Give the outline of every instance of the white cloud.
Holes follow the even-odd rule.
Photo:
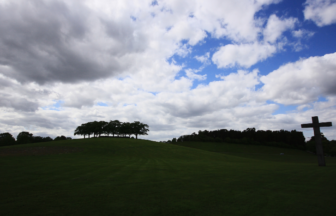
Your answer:
[[[305,19],[307,20],[311,20],[314,22],[320,27],[331,24],[336,23],[336,2],[331,0],[307,0],[305,4],[304,15]]]
[[[168,31],[167,36],[178,40],[179,41],[184,40],[188,40],[188,43],[193,46],[195,45],[206,37],[206,33],[201,29],[199,28],[198,23],[195,19],[188,17],[184,17],[184,19],[180,20]]]
[[[311,31],[309,31],[305,29],[299,29],[292,31],[292,33],[293,37],[297,38],[297,41],[293,43],[293,41],[291,44],[296,52],[300,51],[305,48],[309,48],[307,47],[309,46],[304,43],[302,43],[302,40],[308,39],[314,35],[315,33]]]
[[[177,49],[176,50],[176,54],[182,57],[186,57],[190,52],[191,54],[192,48],[186,44],[185,44],[181,46]]]
[[[208,52],[203,55],[201,56],[195,56],[194,58],[198,61],[205,64],[208,64],[209,62],[210,53]]]
[[[284,46],[288,44],[287,38],[283,36],[283,33],[288,30],[292,30],[298,22],[297,18],[279,18],[273,13],[268,20],[265,29],[259,28],[260,33],[262,32],[263,36],[262,40],[255,39],[253,43],[246,43],[246,41],[240,41],[240,43],[234,44],[230,44],[223,46],[213,55],[212,60],[219,68],[225,68],[238,66],[248,68],[257,63],[263,61],[268,58],[272,56],[279,51],[284,50]],[[312,36],[311,32],[303,30],[299,30],[294,32],[293,31],[294,36],[301,37],[304,35],[308,36]],[[292,43],[297,51],[303,48],[300,42]]]
[[[187,77],[193,80],[195,79],[198,80],[205,80],[207,76],[206,74],[204,75],[199,75],[195,73],[197,73],[201,71],[202,70],[189,69],[185,69],[185,70]]]
[[[259,43],[255,43],[251,44],[239,44],[241,45],[231,44],[223,46],[213,55],[212,60],[217,66],[219,68],[225,68],[229,67],[240,66],[248,68],[253,65],[260,61],[262,61],[271,56],[277,51],[277,48],[273,45],[266,43],[263,44]]]
[[[311,37],[315,34],[314,32],[303,29],[299,29],[299,30],[292,31],[293,36],[297,38],[307,38]]]
[[[275,14],[272,14],[269,18],[265,29],[263,33],[264,35],[264,41],[272,43],[275,43],[279,38],[286,30],[293,29],[296,23],[298,22],[296,18],[279,19]]]
[[[236,73],[232,73],[226,76],[221,76],[222,80],[213,82],[208,85],[201,85],[194,89],[175,94],[176,93],[168,93],[164,92],[158,95],[157,102],[164,111],[176,117],[185,117],[187,118],[202,115],[222,109],[227,109],[246,104],[250,102],[249,99],[254,97],[254,92],[250,91],[259,83],[258,78],[258,71],[249,72],[240,70]]]
[[[177,23],[174,31],[174,35],[187,40],[191,39],[188,43],[195,44],[205,36],[203,31],[206,31],[217,38],[227,37],[237,42],[251,42],[256,40],[262,28],[263,21],[255,17],[256,12],[261,10],[268,5],[278,3],[280,0],[261,0],[255,1],[243,0],[234,2],[230,0],[210,0],[206,2],[202,0],[190,1],[182,1],[175,0],[171,1],[160,1],[157,8],[164,8],[164,11],[168,11],[170,15],[164,14],[156,13],[156,19],[164,18],[160,21],[168,27],[170,27]],[[202,29],[202,31],[195,31],[194,27]]]
[[[282,66],[278,69],[260,78],[264,85],[262,88],[264,100],[272,100],[282,104],[290,105],[288,104],[300,105],[316,101],[321,96],[336,96],[336,53],[332,54],[327,54],[320,57],[311,57],[307,59],[303,59],[293,63],[289,63]]]

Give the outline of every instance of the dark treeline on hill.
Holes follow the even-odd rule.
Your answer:
[[[203,130],[205,131],[199,131],[198,134],[194,133],[190,135],[185,135],[181,136],[177,139],[170,140],[166,141],[169,143],[186,142],[219,142],[232,143],[254,145],[263,145],[279,147],[288,148],[292,148],[311,151],[311,152],[316,153],[315,141],[313,136],[306,144],[305,138],[302,132],[294,130],[290,131],[282,130],[276,131],[266,130],[268,131],[260,130],[256,131],[256,128],[247,128],[245,131],[221,129],[212,131]],[[336,155],[336,141],[330,141],[325,138],[323,134],[322,135],[324,153],[327,155]]]
[[[322,142],[323,150],[324,155],[335,156],[336,156],[336,140],[332,140],[330,141],[325,137],[323,133],[321,133],[321,138]],[[316,145],[315,138],[313,135],[310,140],[306,143],[306,148],[307,150],[316,154]]]
[[[93,135],[95,137],[99,137],[103,134],[107,135],[109,138],[111,134],[112,136],[113,137],[128,137],[129,139],[131,135],[134,134],[137,140],[139,134],[140,135],[148,135],[147,132],[149,131],[148,127],[150,127],[146,124],[136,121],[132,123],[126,122],[120,122],[119,120],[115,120],[113,121],[108,122],[102,121],[98,121],[90,122],[83,124],[75,129],[74,135],[83,135],[85,139],[87,135],[90,139],[90,135]]]
[[[0,136],[0,146],[5,146],[19,144],[25,144],[32,143],[45,142],[61,140],[65,140],[72,139],[71,137],[59,136],[54,139],[53,139],[49,137],[33,136],[34,135],[30,133],[25,131],[23,131],[19,133],[16,140],[15,139],[11,134],[7,132],[5,133],[1,133]]]

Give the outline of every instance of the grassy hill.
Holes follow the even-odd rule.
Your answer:
[[[49,142],[0,148],[0,215],[10,216],[29,215],[156,215],[278,215],[336,215],[336,158],[326,158],[327,167],[318,167],[316,156],[298,150],[282,149],[272,147],[209,143],[183,143],[184,146],[152,142],[143,140],[98,138],[100,139],[85,139]]]

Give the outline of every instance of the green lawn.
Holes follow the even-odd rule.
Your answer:
[[[83,139],[24,145],[19,145],[11,148],[21,148],[29,146],[46,146],[81,147],[82,151],[74,153],[45,155],[7,156],[0,156],[0,216],[39,215],[142,215],[207,215],[211,216],[220,215],[275,215],[332,216],[336,215],[336,158],[326,158],[327,167],[317,167],[317,157],[303,151],[270,147],[215,143],[183,143],[184,146],[152,142],[143,140],[98,138],[100,139]],[[0,152],[10,147],[0,147]]]

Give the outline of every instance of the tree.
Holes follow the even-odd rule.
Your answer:
[[[94,137],[101,136],[101,134],[107,134],[109,137],[109,134],[113,134],[113,137],[117,134],[124,137],[127,135],[130,137],[133,133],[136,137],[139,135],[148,135],[147,132],[149,131],[148,126],[149,125],[141,123],[137,121],[133,123],[125,122],[123,123],[117,120],[116,120],[108,122],[102,121],[97,122],[97,121],[85,123],[80,126],[77,127],[74,132],[74,135],[84,135],[84,139],[86,135],[88,135],[90,139],[90,134],[94,134]]]
[[[128,122],[123,123],[124,125],[126,134],[129,135],[129,139],[132,133],[133,135],[134,133],[134,132],[132,128],[132,124]]]
[[[77,127],[74,132],[74,135],[83,135],[84,137],[85,138],[87,134],[90,139],[90,135],[93,133],[94,129],[94,122],[89,122],[84,124],[83,124]]]
[[[32,143],[45,142],[53,141],[54,140],[49,137],[34,136],[32,138]]]
[[[330,141],[323,135],[325,134],[321,133],[321,140],[324,141]],[[313,135],[310,140],[307,142],[314,141],[315,141],[315,137]]]
[[[63,140],[67,140],[67,138],[63,135],[59,136],[57,136],[54,140],[54,141]]]
[[[85,127],[82,123],[82,125],[77,127],[74,132],[74,135],[84,135],[84,140],[86,135],[85,131]]]
[[[39,136],[33,136],[32,139],[32,143],[44,142],[44,141],[43,137]]]
[[[104,133],[109,134],[107,135],[112,134],[114,138],[114,135],[119,133],[120,125],[121,127],[121,122],[118,120],[113,120],[115,121],[111,121],[106,125],[105,126],[103,129]]]
[[[101,134],[104,134],[105,133],[104,129],[108,123],[104,121],[100,121],[96,123],[97,125],[98,132],[97,132],[100,138]]]
[[[130,130],[130,128],[129,123],[125,122],[123,122],[120,124],[119,131],[119,135],[122,135],[122,137],[125,137],[127,133],[128,134]]]
[[[148,132],[149,131],[148,127],[150,127],[146,124],[144,124],[138,121],[134,121],[136,122],[131,123],[132,133],[135,134],[137,140],[139,134],[140,135],[148,135],[147,131]]]
[[[102,133],[104,133],[103,129],[107,123],[108,122],[102,121],[98,121],[100,122],[95,121],[94,122],[86,123],[89,125],[89,129],[94,135],[94,137],[98,137],[98,136],[100,137]]]
[[[5,133],[1,133],[0,136],[0,146],[13,145],[15,144],[15,140],[13,136],[9,133],[7,132]]]
[[[93,123],[89,122],[88,123],[82,124],[82,128],[83,126],[82,131],[84,136],[87,135],[88,135],[89,139],[90,137],[90,136],[93,132],[92,133],[91,124]]]
[[[19,133],[17,137],[17,142],[18,144],[22,144],[31,143],[33,140],[33,134],[32,134],[28,132],[23,131]]]
[[[49,137],[44,137],[43,140],[45,142],[53,141],[53,139],[48,136]]]

